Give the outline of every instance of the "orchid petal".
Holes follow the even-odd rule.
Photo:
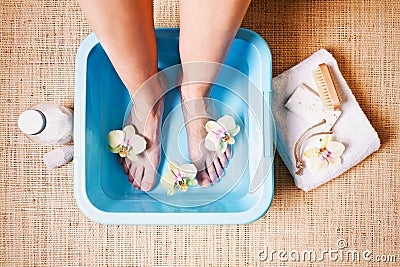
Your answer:
[[[341,158],[339,157],[328,157],[327,159],[329,163],[329,165],[340,165],[341,163]]]
[[[173,173],[177,171],[178,169],[179,171],[178,166],[180,165],[176,162],[174,161],[170,161],[172,162],[169,162],[168,167],[169,170]]]
[[[196,179],[188,179],[187,184],[190,186],[194,186],[198,184],[196,183],[198,183]]]
[[[232,117],[228,115],[224,115],[224,116],[218,119],[217,122],[223,126],[227,131],[233,130],[236,126],[236,124],[233,118],[234,117]]]
[[[332,141],[332,135],[327,135],[325,138],[320,140],[320,145],[322,148],[326,147],[328,143]]]
[[[108,148],[111,153],[119,153],[120,152],[120,148],[116,147],[113,147],[109,146]]]
[[[235,125],[237,126],[233,129],[227,132],[233,137],[236,136],[240,131],[240,127],[239,125]]]
[[[166,190],[167,188],[167,195],[170,196],[174,195],[177,191],[175,184],[174,174],[170,171],[169,171],[161,178],[160,183]]]
[[[110,131],[108,135],[108,139],[109,145],[110,147],[115,148],[119,146],[123,141],[125,134],[123,131],[119,130],[113,130],[115,131]]]
[[[228,144],[225,142],[221,142],[217,151],[219,155],[220,154],[223,154],[227,149]]]
[[[196,177],[197,172],[197,168],[192,164],[184,164],[180,166],[179,165],[179,169],[183,172],[185,173],[185,177],[189,178],[190,179],[194,179],[192,178]]]
[[[337,158],[341,156],[343,153],[345,149],[345,147],[342,143],[334,141],[332,141],[328,143],[326,147],[329,152],[331,153],[330,156],[331,157]]]
[[[211,120],[206,123],[205,128],[209,134],[211,132],[216,132],[221,129],[223,128],[222,125],[214,121]]]
[[[311,158],[309,162],[310,164],[310,168],[315,171],[319,171],[323,169],[328,167],[328,162],[327,160],[323,160],[319,158]]]
[[[138,159],[138,157],[136,153],[135,154],[132,150],[128,152],[127,155],[128,159],[132,160],[133,161],[137,161]]]
[[[167,195],[169,196],[173,196],[177,191],[177,189],[173,188],[175,189],[167,190]]]
[[[129,140],[131,148],[131,152],[132,150],[135,154],[139,154],[143,152],[146,148],[146,140],[142,137],[138,135],[135,135],[131,137],[130,136]]]
[[[314,158],[318,157],[318,153],[319,149],[317,148],[313,148],[309,149],[304,152],[304,156],[308,158]]]
[[[219,147],[221,142],[218,139],[216,134],[212,132],[209,132],[206,137],[205,140],[205,144],[204,144],[206,148],[207,149],[211,151],[216,151]]]
[[[123,128],[123,132],[125,133],[125,139],[126,139],[130,140],[132,137],[136,135],[136,133],[135,129],[133,125],[128,125]]]
[[[169,190],[173,190],[175,187],[175,178],[174,174],[170,171],[169,171],[160,179],[160,183],[165,189]]]

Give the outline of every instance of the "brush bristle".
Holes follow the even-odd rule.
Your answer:
[[[330,109],[332,110],[340,108],[340,102],[335,88],[327,65],[325,64],[320,64],[318,70],[317,68],[314,72],[313,70],[313,76],[316,83],[320,98],[325,109]]]

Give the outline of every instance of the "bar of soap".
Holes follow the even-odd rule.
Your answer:
[[[324,109],[318,94],[306,85],[305,84],[301,84],[296,87],[293,93],[290,97],[285,104],[285,107],[301,117],[311,124],[313,125],[318,123],[325,119],[327,129],[331,129],[339,118],[342,112],[341,110],[330,110]]]
[[[69,162],[73,159],[73,152],[74,154],[73,146],[64,146],[57,149],[51,151],[47,153],[43,156],[43,160],[46,165],[48,169],[54,169],[60,167]]]

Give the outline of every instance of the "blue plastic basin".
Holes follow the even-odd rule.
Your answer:
[[[115,155],[110,153],[107,148],[107,135],[110,130],[121,129],[126,109],[130,102],[129,94],[117,74],[95,35],[91,33],[81,44],[76,57],[75,114],[74,128],[75,148],[74,163],[75,197],[78,205],[84,214],[94,221],[106,224],[237,224],[246,223],[256,220],[268,210],[273,198],[273,145],[272,134],[262,134],[239,142],[238,146],[227,172],[221,183],[206,189],[202,188],[190,188],[188,192],[171,196],[177,199],[211,199],[220,193],[219,199],[208,204],[189,207],[167,204],[162,201],[166,197],[165,192],[159,184],[148,194],[132,188],[116,159]],[[271,55],[267,43],[257,34],[247,29],[240,29],[233,43],[225,64],[240,71],[254,83],[267,102],[271,102]],[[240,123],[243,133],[251,133],[248,105],[244,104],[247,100],[248,95],[246,86],[233,84],[231,90],[213,88],[211,96],[222,103],[227,103]],[[164,69],[180,63],[178,46],[179,36],[179,29],[156,29],[159,58],[159,70]],[[264,148],[264,158],[269,161],[265,170],[263,183],[255,192],[249,193],[249,185],[256,174],[248,156],[252,153],[251,148],[260,146]],[[170,115],[178,117],[172,121],[180,121],[179,114],[174,107],[180,103],[178,89],[174,89],[166,94],[164,120]],[[234,166],[244,166],[240,180],[229,188],[226,194],[221,194],[221,189],[225,190],[229,180],[236,172]],[[186,138],[174,136],[170,144],[179,142],[181,147],[185,147]],[[168,165],[163,152],[159,172],[164,173]],[[239,88],[234,90],[241,90],[242,98],[237,97],[232,88]],[[174,126],[169,126],[164,133],[170,133]],[[272,125],[263,125],[264,129],[272,129]],[[183,130],[180,135],[186,135]]]

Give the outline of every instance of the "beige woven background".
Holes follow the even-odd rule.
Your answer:
[[[1,88],[0,109],[0,202],[0,265],[5,266],[93,266],[97,265],[124,266],[263,266],[269,264],[284,265],[278,260],[262,262],[258,260],[258,251],[262,249],[277,250],[322,250],[336,247],[336,241],[341,238],[346,240],[350,249],[371,250],[374,255],[397,255],[397,267],[400,261],[400,216],[399,158],[400,146],[399,134],[400,106],[400,7],[397,0],[371,1],[330,0],[326,1],[294,0],[253,0],[242,26],[256,31],[268,41],[272,51],[274,76],[302,60],[320,48],[326,48],[335,56],[343,73],[365,113],[378,132],[382,142],[382,149],[360,164],[332,182],[306,194],[296,188],[281,160],[277,158],[275,167],[276,187],[274,201],[268,213],[259,220],[249,225],[215,226],[104,226],[92,222],[83,215],[76,206],[73,193],[73,163],[51,172],[45,168],[40,157],[51,148],[33,144],[17,130],[18,114],[35,103],[47,101],[73,107],[74,69],[75,54],[80,43],[89,32],[90,28],[76,3],[70,1],[0,0],[0,84]],[[155,6],[156,26],[179,26],[178,4],[174,1],[156,1]],[[326,259],[320,266],[336,265],[365,266],[365,262],[332,262]],[[311,266],[310,261],[298,265]]]

